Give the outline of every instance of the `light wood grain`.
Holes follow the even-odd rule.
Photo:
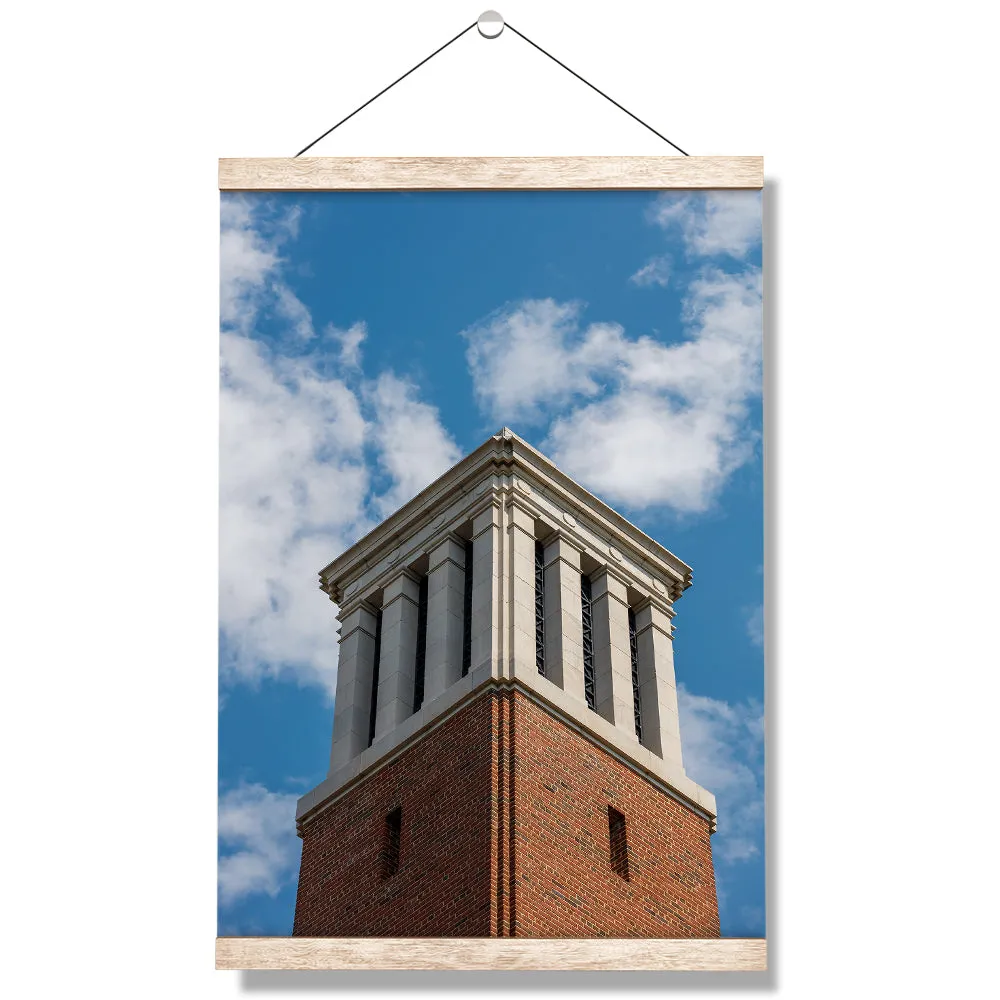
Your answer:
[[[754,156],[728,157],[645,156],[641,157],[431,157],[425,158],[403,157],[371,158],[343,157],[263,158],[224,158],[219,161],[219,189],[226,191],[276,190],[422,190],[445,189],[469,190],[596,189],[642,190],[673,189],[760,189],[763,185],[763,158]]]
[[[219,937],[216,943],[216,968],[232,970],[268,969],[295,970],[435,969],[440,970],[620,970],[765,971],[767,967],[766,939],[708,939],[686,940],[644,939],[560,939],[430,938],[426,939],[354,938],[281,938]]]

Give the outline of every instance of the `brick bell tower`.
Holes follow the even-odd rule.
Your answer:
[[[558,470],[552,463],[505,427],[320,572],[321,587],[339,607],[340,653],[329,776],[298,801],[297,826],[303,845],[293,934],[307,936],[718,937],[719,921],[710,840],[716,817],[714,796],[687,778],[682,763],[672,645],[673,603],[691,583],[690,568]]]

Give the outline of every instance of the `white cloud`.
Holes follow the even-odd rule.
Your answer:
[[[581,329],[579,304],[539,300],[520,302],[467,331],[469,364],[480,405],[498,422],[512,425],[552,418],[543,448],[563,470],[609,500],[638,508],[666,503],[682,513],[706,510],[729,475],[752,455],[754,443],[744,424],[748,403],[760,390],[761,284],[759,271],[751,268],[738,276],[709,269],[689,284],[683,315],[688,340],[667,345],[646,336],[630,341],[617,324],[601,323]]]
[[[667,397],[640,391],[625,391],[560,418],[552,426],[544,449],[568,475],[580,480],[612,503],[620,502],[637,509],[664,504],[683,514],[705,510],[730,473],[747,458],[750,449],[733,440],[735,429],[717,410],[675,406]]]
[[[760,193],[751,191],[715,191],[705,194],[691,195],[661,194],[654,203],[651,214],[653,221],[665,229],[677,228],[681,232],[688,256],[708,256],[727,255],[741,260],[761,242],[761,208]]]
[[[665,230],[675,230],[680,233],[686,255],[690,260],[726,256],[742,261],[761,241],[761,204],[759,192],[749,191],[716,191],[700,194],[663,193],[653,202],[649,214],[651,220]],[[640,286],[657,285],[663,287],[668,284],[672,268],[671,259],[664,254],[653,257],[628,280]]]
[[[367,339],[367,328],[365,323],[359,321],[346,330],[342,330],[330,324],[325,333],[341,346],[339,358],[341,364],[348,368],[360,368],[362,361],[361,345]]]
[[[253,681],[262,676],[284,675],[334,691],[337,665],[336,608],[318,588],[317,572],[380,519],[418,492],[459,457],[457,447],[440,425],[437,410],[419,401],[417,387],[388,371],[368,380],[359,369],[365,326],[359,322],[346,331],[327,328],[338,353],[293,356],[313,334],[313,316],[285,285],[279,247],[297,233],[297,212],[271,219],[266,205],[251,205],[247,199],[224,199],[222,214],[223,253],[220,426],[220,627],[225,640],[224,672],[229,678]],[[248,336],[262,315],[273,317],[273,346]]]
[[[245,198],[224,196],[221,201],[220,266],[220,315],[223,326],[245,330],[252,323],[257,311],[257,298],[267,278],[276,268],[280,259],[276,247],[272,246],[253,228],[251,206]]]
[[[690,339],[669,346],[645,337],[631,343],[623,359],[623,377],[615,393],[558,418],[550,428],[546,446],[556,463],[612,501],[640,508],[664,503],[685,514],[707,509],[730,474],[753,454],[753,442],[745,426],[747,403],[760,389],[761,292],[759,271],[739,275],[710,272],[694,281],[688,290],[684,315]]]
[[[223,666],[245,678],[291,671],[306,680],[319,681],[333,689],[337,659],[335,609],[318,589],[317,572],[366,527],[364,509],[370,477],[363,458],[366,428],[357,397],[341,380],[320,378],[306,363],[270,355],[259,343],[237,334],[221,334],[223,377],[220,405],[220,623],[232,658]]]
[[[294,872],[300,848],[294,822],[297,795],[276,793],[259,784],[239,786],[222,794],[219,803],[218,830],[220,845],[231,850],[220,857],[218,865],[218,889],[221,906],[230,906],[244,897],[252,894],[265,893],[273,897],[289,882]]]
[[[305,308],[280,277],[282,260],[279,251],[283,243],[297,236],[301,211],[296,207],[276,217],[262,220],[255,214],[254,205],[245,195],[222,195],[220,211],[220,319],[223,327],[246,333],[251,329],[261,304],[267,294],[274,296],[277,310],[292,321],[293,328],[301,339],[312,335],[311,321]]]
[[[418,400],[416,386],[386,371],[367,390],[367,397],[371,401],[379,417],[372,429],[372,438],[378,450],[378,464],[391,478],[393,486],[376,500],[380,516],[387,516],[457,462],[461,456],[460,450],[441,424],[437,409]]]
[[[717,796],[718,830],[713,840],[713,854],[722,863],[733,864],[760,856],[763,849],[764,815],[763,779],[763,751],[764,735],[762,706],[755,702],[734,703],[692,694],[682,685],[678,685],[678,705],[685,772],[694,780]]]
[[[281,282],[275,285],[276,307],[279,314],[288,321],[289,328],[298,339],[302,341],[308,340],[315,336],[311,314],[307,308],[288,287]]]
[[[593,396],[600,391],[600,377],[614,369],[622,345],[622,328],[616,324],[593,324],[581,332],[578,324],[583,305],[574,302],[558,303],[551,299],[526,300],[496,312],[462,334],[469,344],[466,355],[477,399],[481,407],[502,422],[521,420],[528,422],[540,420],[546,409],[569,400],[575,395]]]
[[[668,285],[671,272],[671,257],[664,255],[660,255],[652,258],[642,267],[630,277],[629,281],[641,287],[653,285],[664,287]]]

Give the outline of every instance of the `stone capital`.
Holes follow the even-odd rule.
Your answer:
[[[537,511],[535,504],[529,499],[531,495],[515,488],[504,491],[504,505],[513,521],[529,519],[534,526]]]
[[[651,628],[657,629],[667,637],[672,639],[672,627],[669,614],[660,606],[650,599],[646,599],[634,609],[635,624],[637,636]]]
[[[447,561],[451,561],[462,570],[465,566],[465,540],[453,532],[449,532],[444,536],[439,538],[429,550],[429,568],[427,572],[431,572]]]
[[[592,599],[596,601],[606,596],[615,598],[622,603],[627,605],[627,592],[628,582],[626,578],[608,566],[604,566],[591,575],[592,591]]]
[[[510,494],[507,500],[507,508],[510,528],[517,528],[534,538],[535,529],[535,513],[532,507],[516,494]]]
[[[374,637],[376,628],[377,609],[366,602],[358,602],[353,608],[346,612],[342,610],[340,617],[341,627],[338,631],[340,643],[342,643],[359,629]]]
[[[377,614],[379,607],[370,600],[368,595],[364,595],[357,593],[348,600],[341,602],[338,607],[337,621],[340,622],[343,629],[349,616],[361,609],[365,609],[372,615]]]
[[[419,577],[408,568],[402,568],[387,582],[384,588],[382,606],[384,610],[394,601],[400,598],[404,598],[415,604],[419,601]]]
[[[570,537],[561,529],[556,529],[554,535],[550,535],[545,545],[544,560],[546,568],[550,565],[561,560],[566,563],[573,569],[579,572],[581,567],[581,557],[583,550],[583,546]]]
[[[500,503],[499,498],[494,491],[484,506],[479,508],[477,512],[471,515],[473,539],[490,530],[500,525]]]

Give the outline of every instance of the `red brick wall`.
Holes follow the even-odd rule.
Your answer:
[[[524,937],[719,937],[719,921],[708,823],[522,694],[514,695],[516,870],[516,935]],[[625,815],[630,881],[625,881],[610,868],[608,805]]]
[[[293,934],[307,936],[489,936],[492,898],[490,879],[492,712],[491,698],[479,698],[415,743],[408,751],[355,787],[305,825]],[[399,871],[393,878],[383,879],[382,854],[386,814],[399,805],[402,811]]]
[[[521,693],[493,691],[469,704],[387,766],[366,779],[304,826],[302,862],[293,934],[311,936],[711,937],[720,934],[707,823]],[[626,816],[630,878],[626,882],[610,868],[608,805]],[[382,878],[385,815],[398,805],[403,809],[399,873],[388,880]]]

